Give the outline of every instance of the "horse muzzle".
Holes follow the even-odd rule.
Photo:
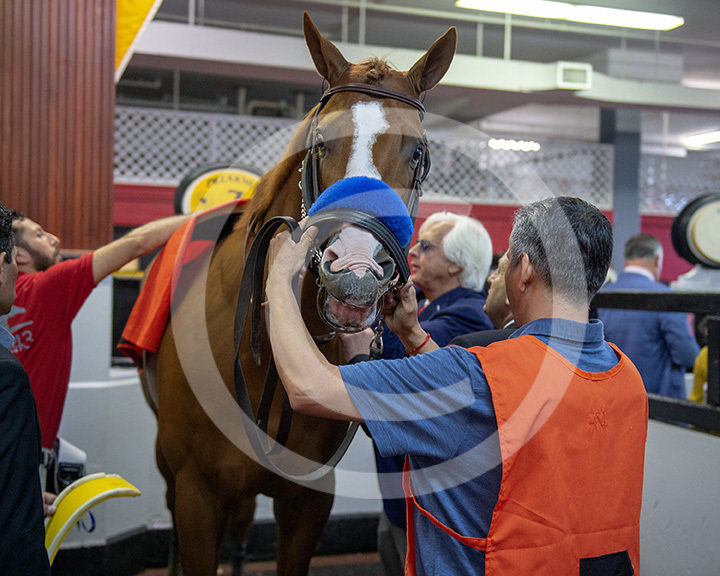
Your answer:
[[[397,281],[396,265],[382,246],[369,232],[352,227],[345,227],[333,240],[324,251],[318,270],[318,283],[320,287],[317,304],[319,312],[325,321],[335,329],[345,332],[356,332],[371,326],[377,317],[382,297]]]

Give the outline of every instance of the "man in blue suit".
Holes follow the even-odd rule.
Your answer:
[[[648,392],[683,399],[687,397],[684,379],[685,370],[693,367],[699,348],[691,333],[685,313],[615,309],[599,309],[597,314],[604,324],[606,340],[612,342],[628,355],[639,371]],[[668,287],[658,281],[663,264],[663,247],[654,236],[647,234],[637,234],[627,241],[624,252],[625,268],[616,281],[602,290],[670,291]]]

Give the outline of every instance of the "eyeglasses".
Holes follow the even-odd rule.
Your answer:
[[[434,247],[439,247],[442,245],[437,243],[424,239],[417,241],[417,245],[419,245],[420,250],[423,254],[429,250]]]

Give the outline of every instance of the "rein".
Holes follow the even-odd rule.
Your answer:
[[[234,343],[235,351],[234,380],[235,394],[239,407],[256,427],[246,426],[247,435],[252,446],[261,463],[286,478],[297,481],[307,482],[319,479],[333,469],[347,450],[358,428],[358,422],[351,423],[341,444],[328,461],[312,472],[301,475],[293,475],[278,468],[269,458],[282,450],[288,439],[292,417],[292,410],[285,389],[281,388],[282,404],[280,423],[276,437],[272,445],[267,442],[267,430],[271,406],[279,378],[272,354],[266,374],[264,388],[256,417],[253,410],[239,357],[241,342],[250,312],[251,352],[257,365],[261,365],[261,306],[265,265],[270,242],[278,229],[284,225],[289,229],[296,243],[301,235],[298,223],[291,217],[278,216],[270,219],[263,225],[254,240],[246,260],[238,293],[234,326]],[[398,264],[399,284],[406,283],[410,275],[409,267],[402,248],[393,234],[382,222],[360,211],[347,209],[317,213],[308,220],[308,227],[336,221],[348,222],[368,230],[375,235]]]
[[[268,424],[272,402],[279,378],[272,353],[266,374],[264,387],[256,418],[254,413],[239,358],[241,343],[250,311],[251,352],[256,365],[261,365],[261,306],[265,264],[270,241],[280,227],[287,225],[296,243],[301,235],[298,223],[291,217],[278,216],[270,219],[261,227],[254,239],[247,256],[238,294],[234,327],[235,362],[234,367],[234,382],[236,401],[243,412],[255,426],[245,425],[249,441],[261,464],[288,479],[300,482],[309,482],[320,479],[333,469],[344,455],[360,425],[355,422],[351,423],[341,444],[328,461],[309,473],[294,475],[280,469],[270,458],[283,450],[288,439],[292,417],[292,410],[285,390],[281,387],[282,401],[281,416],[277,434],[272,444],[268,440]],[[332,96],[341,92],[356,92],[380,98],[390,98],[415,108],[423,119],[425,111],[422,102],[414,97],[373,85],[350,83],[331,88],[324,93],[313,117],[307,153],[301,166],[302,218],[320,195],[317,131],[319,113]],[[316,213],[308,222],[308,226],[340,221],[350,223],[370,231],[386,249],[395,263],[398,274],[398,285],[403,286],[411,276],[406,253],[392,232],[378,218],[351,208]],[[414,173],[408,209],[411,219],[415,221],[422,184],[429,170],[430,160],[426,139],[423,135],[420,159]],[[316,253],[311,260],[310,270],[315,272],[319,258]]]

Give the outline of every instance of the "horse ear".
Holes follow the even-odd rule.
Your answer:
[[[411,83],[416,89],[418,94],[431,89],[441,80],[449,68],[455,53],[457,41],[457,31],[455,27],[450,27],[445,34],[436,40],[428,50],[412,67],[406,74]]]
[[[335,84],[346,70],[350,67],[350,64],[344,57],[334,44],[321,34],[309,15],[305,10],[303,17],[303,29],[306,42],[317,71],[328,81],[331,86]]]

